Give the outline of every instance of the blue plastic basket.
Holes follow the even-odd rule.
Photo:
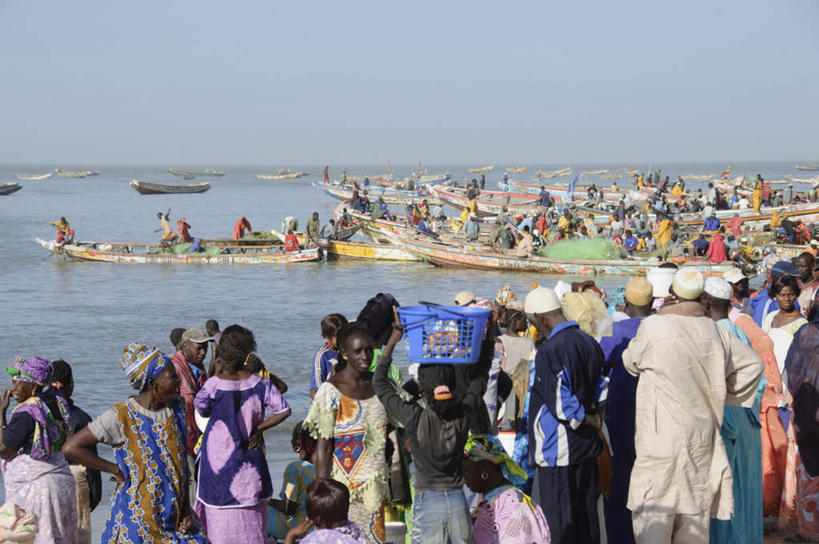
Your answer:
[[[402,306],[397,309],[404,330],[408,351],[407,358],[412,362],[422,363],[469,364],[477,362],[480,356],[482,340],[490,314],[490,310],[472,307],[446,306],[425,302],[421,302],[419,306]]]

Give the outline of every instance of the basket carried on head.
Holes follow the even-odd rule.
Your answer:
[[[408,361],[420,363],[469,364],[477,362],[480,356],[482,342],[491,311],[474,307],[446,306],[421,301],[419,306],[402,306],[397,309],[399,317],[404,328],[408,349]]]

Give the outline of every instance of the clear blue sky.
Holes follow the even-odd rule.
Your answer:
[[[161,1],[157,2],[7,0],[0,3],[0,163],[251,164],[408,164],[421,160],[428,164],[706,161],[819,159],[819,3],[815,0],[770,1],[464,2]]]

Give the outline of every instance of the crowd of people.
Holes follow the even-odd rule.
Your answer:
[[[608,294],[591,282],[537,286],[519,299],[506,285],[489,298],[461,291],[452,303],[490,311],[477,364],[410,364],[408,379],[392,359],[404,333],[393,296],[378,293],[352,320],[339,313],[326,315],[317,327],[322,336],[305,389],[314,398],[308,412],[293,430],[291,444],[298,458],[286,466],[277,494],[265,455],[265,432],[291,416],[284,383],[258,358],[254,333],[236,324],[222,330],[213,319],[202,329],[173,329],[171,355],[137,342],[124,348],[119,363],[135,394],[93,418],[73,403],[74,383],[70,364],[37,356],[16,360],[6,369],[13,383],[0,399],[0,453],[7,501],[0,516],[0,533],[10,541],[90,542],[90,512],[101,503],[101,472],[117,480],[102,542],[232,542],[377,543],[387,541],[387,521],[402,513],[412,542],[491,543],[544,542],[565,543],[762,542],[764,517],[798,529],[794,542],[819,540],[819,448],[816,441],[819,374],[819,270],[814,254],[806,250],[794,262],[772,262],[757,292],[739,268],[705,279],[699,272],[667,263]],[[112,461],[98,452],[100,442],[114,449]],[[6,417],[12,396],[18,406]]]

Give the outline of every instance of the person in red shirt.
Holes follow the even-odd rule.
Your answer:
[[[329,166],[325,166],[323,169],[323,181],[324,183],[328,183],[330,182],[329,177],[329,173],[328,175],[329,170]]]
[[[761,200],[765,205],[770,206],[771,198],[773,194],[773,189],[768,183],[763,181],[761,192]]]
[[[735,238],[739,239],[741,236],[741,229],[744,219],[737,214],[735,214],[732,218],[727,221],[727,226]]]
[[[177,229],[179,240],[183,242],[192,242],[193,238],[189,232],[191,225],[187,223],[185,218],[183,217],[177,221]]]
[[[721,234],[717,233],[714,236],[708,247],[707,254],[709,260],[714,263],[717,264],[721,263],[727,260],[726,247]]]
[[[295,252],[300,250],[299,243],[297,238],[292,230],[288,230],[288,232],[284,240],[284,246],[286,251],[291,252]]]
[[[233,236],[233,240],[238,240],[244,237],[245,232],[252,233],[252,228],[250,223],[248,219],[243,215],[236,223],[234,227]]]

